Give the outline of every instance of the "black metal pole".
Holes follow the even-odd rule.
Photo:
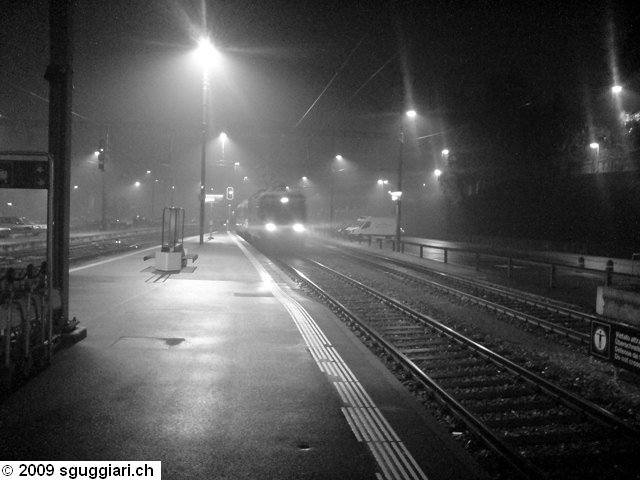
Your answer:
[[[401,240],[401,229],[402,207],[402,181],[403,159],[403,145],[404,141],[402,127],[401,128],[399,139],[399,154],[397,186],[398,197],[396,201],[396,222],[395,245],[395,251],[400,252],[401,248],[400,244]]]
[[[106,231],[108,229],[107,218],[107,196],[106,173],[108,160],[109,144],[109,137],[108,132],[105,137],[105,147],[104,156],[105,154],[103,170],[101,171],[102,177],[102,193],[101,216],[101,226],[103,231]]]
[[[151,201],[150,218],[152,223],[156,222],[155,221],[155,207],[154,209],[155,201],[155,185],[156,181],[153,177],[153,175],[152,174],[151,181]]]
[[[201,179],[199,199],[200,201],[200,222],[199,243],[202,245],[204,241],[205,212],[206,186],[206,159],[207,145],[208,115],[207,101],[208,99],[208,74],[206,66],[203,75],[203,94],[202,117],[202,144],[201,167]]]
[[[52,260],[52,281],[53,287],[60,290],[62,301],[61,309],[63,322],[67,322],[69,317],[69,231],[70,205],[70,159],[72,84],[72,0],[50,0],[50,61],[44,77],[49,83],[49,153],[54,157],[53,225],[51,239],[53,243]]]
[[[334,194],[335,172],[332,168],[331,171],[331,185],[330,208],[330,216],[329,235],[332,236],[333,234],[333,228],[334,206]]]

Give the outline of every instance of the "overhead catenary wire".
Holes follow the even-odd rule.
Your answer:
[[[337,71],[322,91],[307,110],[294,126],[292,127],[292,131],[296,129],[302,122],[318,102],[329,88],[344,68],[360,46],[368,34],[368,32],[363,35],[363,36],[356,45],[350,53]]]
[[[19,91],[20,91],[38,99],[48,104],[50,100],[29,90],[14,84],[14,83],[7,81],[6,79],[0,78],[0,81]],[[85,120],[92,121],[89,118],[75,112],[71,111],[71,114]]]

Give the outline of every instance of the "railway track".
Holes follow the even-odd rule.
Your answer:
[[[455,418],[451,427],[455,429],[464,427],[469,434],[480,440],[500,465],[507,465],[511,472],[497,478],[560,479],[597,478],[601,479],[640,478],[636,456],[640,441],[640,431],[609,412],[523,368],[489,349],[461,335],[434,318],[416,311],[391,297],[316,261],[305,259],[301,265],[282,264],[284,268],[330,305],[347,324],[384,356],[388,364],[405,375],[431,401],[435,401]]]
[[[116,233],[100,240],[91,240],[83,241],[79,237],[69,248],[69,264],[75,264],[105,256],[114,255],[136,249],[160,244],[160,231],[153,231],[143,231],[133,234],[120,235]],[[29,264],[38,264],[46,259],[46,246],[30,246],[18,249],[0,256],[0,268],[15,267],[23,267]]]
[[[350,253],[340,250],[340,255],[354,259],[402,280],[468,301],[506,315],[512,318],[557,334],[572,341],[585,345],[589,345],[591,322],[595,316],[571,306],[542,297],[525,293],[497,285],[445,273],[412,263],[365,253]]]

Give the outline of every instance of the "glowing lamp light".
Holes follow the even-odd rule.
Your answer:
[[[406,112],[406,114],[409,118],[413,118],[416,117],[417,113],[415,110],[410,110]]]
[[[434,175],[437,177],[439,177],[442,173],[443,172],[439,169],[437,169],[434,171]]]
[[[618,85],[616,85],[612,87],[612,92],[615,94],[617,94],[621,92],[622,91],[622,87]]]
[[[276,225],[272,223],[268,223],[265,225],[265,229],[270,232],[274,232],[276,229]]]
[[[397,201],[401,198],[402,192],[400,191],[393,191],[395,192],[390,191],[388,192],[391,196],[392,201]]]
[[[281,203],[285,204],[289,202],[289,198],[287,197],[282,197],[280,200]]]
[[[213,65],[217,65],[219,62],[219,53],[208,39],[200,39],[198,47],[196,53],[201,64],[206,68],[208,68]]]
[[[304,231],[305,229],[303,225],[301,224],[294,224],[293,226],[293,230],[296,232],[300,233]]]
[[[589,145],[592,149],[597,149],[599,148],[599,144],[595,142],[594,142]]]

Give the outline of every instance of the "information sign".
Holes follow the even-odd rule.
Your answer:
[[[48,189],[50,183],[49,158],[41,156],[23,156],[14,158],[10,155],[2,155],[0,158],[0,188],[23,189]]]
[[[599,320],[591,322],[591,346],[590,351],[592,355],[610,361],[617,366],[640,373],[640,329],[611,322],[611,323]]]

